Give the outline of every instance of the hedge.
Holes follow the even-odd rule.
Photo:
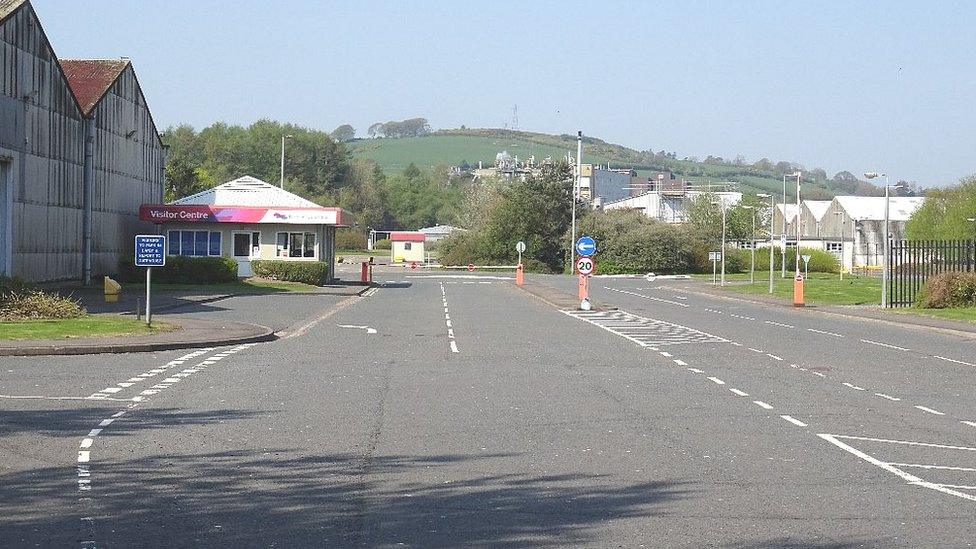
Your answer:
[[[976,273],[946,272],[931,277],[926,280],[916,298],[916,306],[926,308],[976,307]]]
[[[166,266],[153,268],[153,282],[179,284],[214,284],[238,281],[238,264],[234,259],[225,257],[207,257],[167,256],[166,261]],[[121,282],[137,283],[145,280],[145,268],[135,267],[132,256],[123,256],[119,261],[119,270],[118,277]]]
[[[335,237],[335,248],[338,250],[362,250],[366,248],[366,237],[362,232],[354,229],[337,229]]]
[[[292,261],[270,260],[252,260],[251,265],[253,273],[259,277],[276,280],[304,283],[314,285],[320,285],[328,282],[329,264],[317,261]]]
[[[809,248],[800,248],[800,255],[811,255],[808,267],[808,272],[840,273],[840,263],[835,255],[824,250]],[[757,248],[755,256],[755,267],[757,271],[769,271],[769,247],[765,248]],[[791,272],[795,271],[796,259],[795,249],[787,249],[786,260],[786,271]],[[774,271],[782,268],[782,256],[781,247],[773,247],[773,259]],[[749,270],[751,250],[739,250],[745,272]],[[803,273],[803,262],[801,257],[800,266]]]
[[[76,318],[85,315],[86,311],[76,299],[42,291],[28,283],[16,278],[10,278],[0,275],[0,321],[13,321],[33,319],[53,319]]]
[[[392,247],[392,241],[389,239],[381,239],[374,242],[373,249],[378,250],[390,250]]]

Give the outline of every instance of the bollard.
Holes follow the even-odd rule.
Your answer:
[[[121,292],[121,286],[118,282],[107,276],[105,276],[103,281],[105,302],[110,303],[118,302],[119,295]]]
[[[524,283],[524,268],[523,264],[519,263],[516,268],[516,275],[515,282],[517,286],[522,286]]]
[[[581,300],[588,299],[588,277],[585,275],[579,274],[578,291],[578,298]]]
[[[802,275],[797,274],[794,280],[794,288],[793,305],[796,307],[805,307],[804,296],[804,279]]]
[[[365,262],[361,262],[361,283],[365,284],[369,284],[369,266],[368,262],[363,261]]]

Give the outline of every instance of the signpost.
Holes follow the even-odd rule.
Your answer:
[[[595,263],[592,258],[588,257],[582,257],[578,259],[576,264],[577,270],[580,275],[586,276],[590,275],[594,272],[595,268]]]
[[[804,262],[804,278],[808,278],[808,268],[809,262],[812,256],[810,255],[806,255],[806,254],[801,256]]]
[[[146,301],[145,306],[147,326],[151,326],[151,273],[153,267],[164,267],[166,263],[166,237],[163,235],[135,235],[135,267],[146,267]]]
[[[720,259],[721,253],[719,252],[709,252],[709,260],[713,262],[713,284],[717,283],[716,282],[717,267],[717,263]]]
[[[515,247],[518,254],[518,262],[516,268],[516,285],[521,287],[524,283],[524,268],[522,264],[522,255],[526,248],[526,244],[522,241],[518,241]]]
[[[515,247],[518,254],[518,264],[521,265],[522,263],[522,255],[526,248],[526,244],[522,241],[518,241]]]
[[[597,250],[596,241],[591,237],[584,235],[577,240],[575,247],[578,254],[583,257],[588,257],[594,255]]]
[[[475,265],[473,263],[469,263],[467,266],[467,270],[472,273],[475,269]]]

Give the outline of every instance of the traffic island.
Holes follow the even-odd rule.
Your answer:
[[[135,333],[78,337],[69,335],[65,337],[42,339],[15,339],[0,340],[0,356],[80,355],[88,354],[144,352],[201,347],[213,347],[270,341],[276,339],[273,329],[263,326],[239,322],[207,320],[183,316],[167,315],[164,320],[149,330]],[[92,315],[88,318],[105,319],[94,321],[103,325],[134,320],[116,315]]]
[[[546,303],[560,310],[579,310],[581,302],[577,295],[548,285],[540,282],[536,280],[526,279],[522,285],[516,287],[532,295]],[[611,310],[616,310],[617,307],[608,306],[590,299],[590,310],[595,312]]]

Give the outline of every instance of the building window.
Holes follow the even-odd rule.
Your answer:
[[[839,252],[843,251],[843,242],[826,242],[826,250],[830,252]]]
[[[412,243],[410,242],[404,242],[404,250],[407,251],[411,250],[412,248]]]
[[[276,256],[281,257],[299,257],[314,258],[316,254],[316,237],[315,233],[302,233],[298,232],[292,233],[282,232],[278,232],[276,236]]]
[[[194,231],[170,230],[168,233],[168,255],[198,256],[221,256],[221,233],[218,231]]]

